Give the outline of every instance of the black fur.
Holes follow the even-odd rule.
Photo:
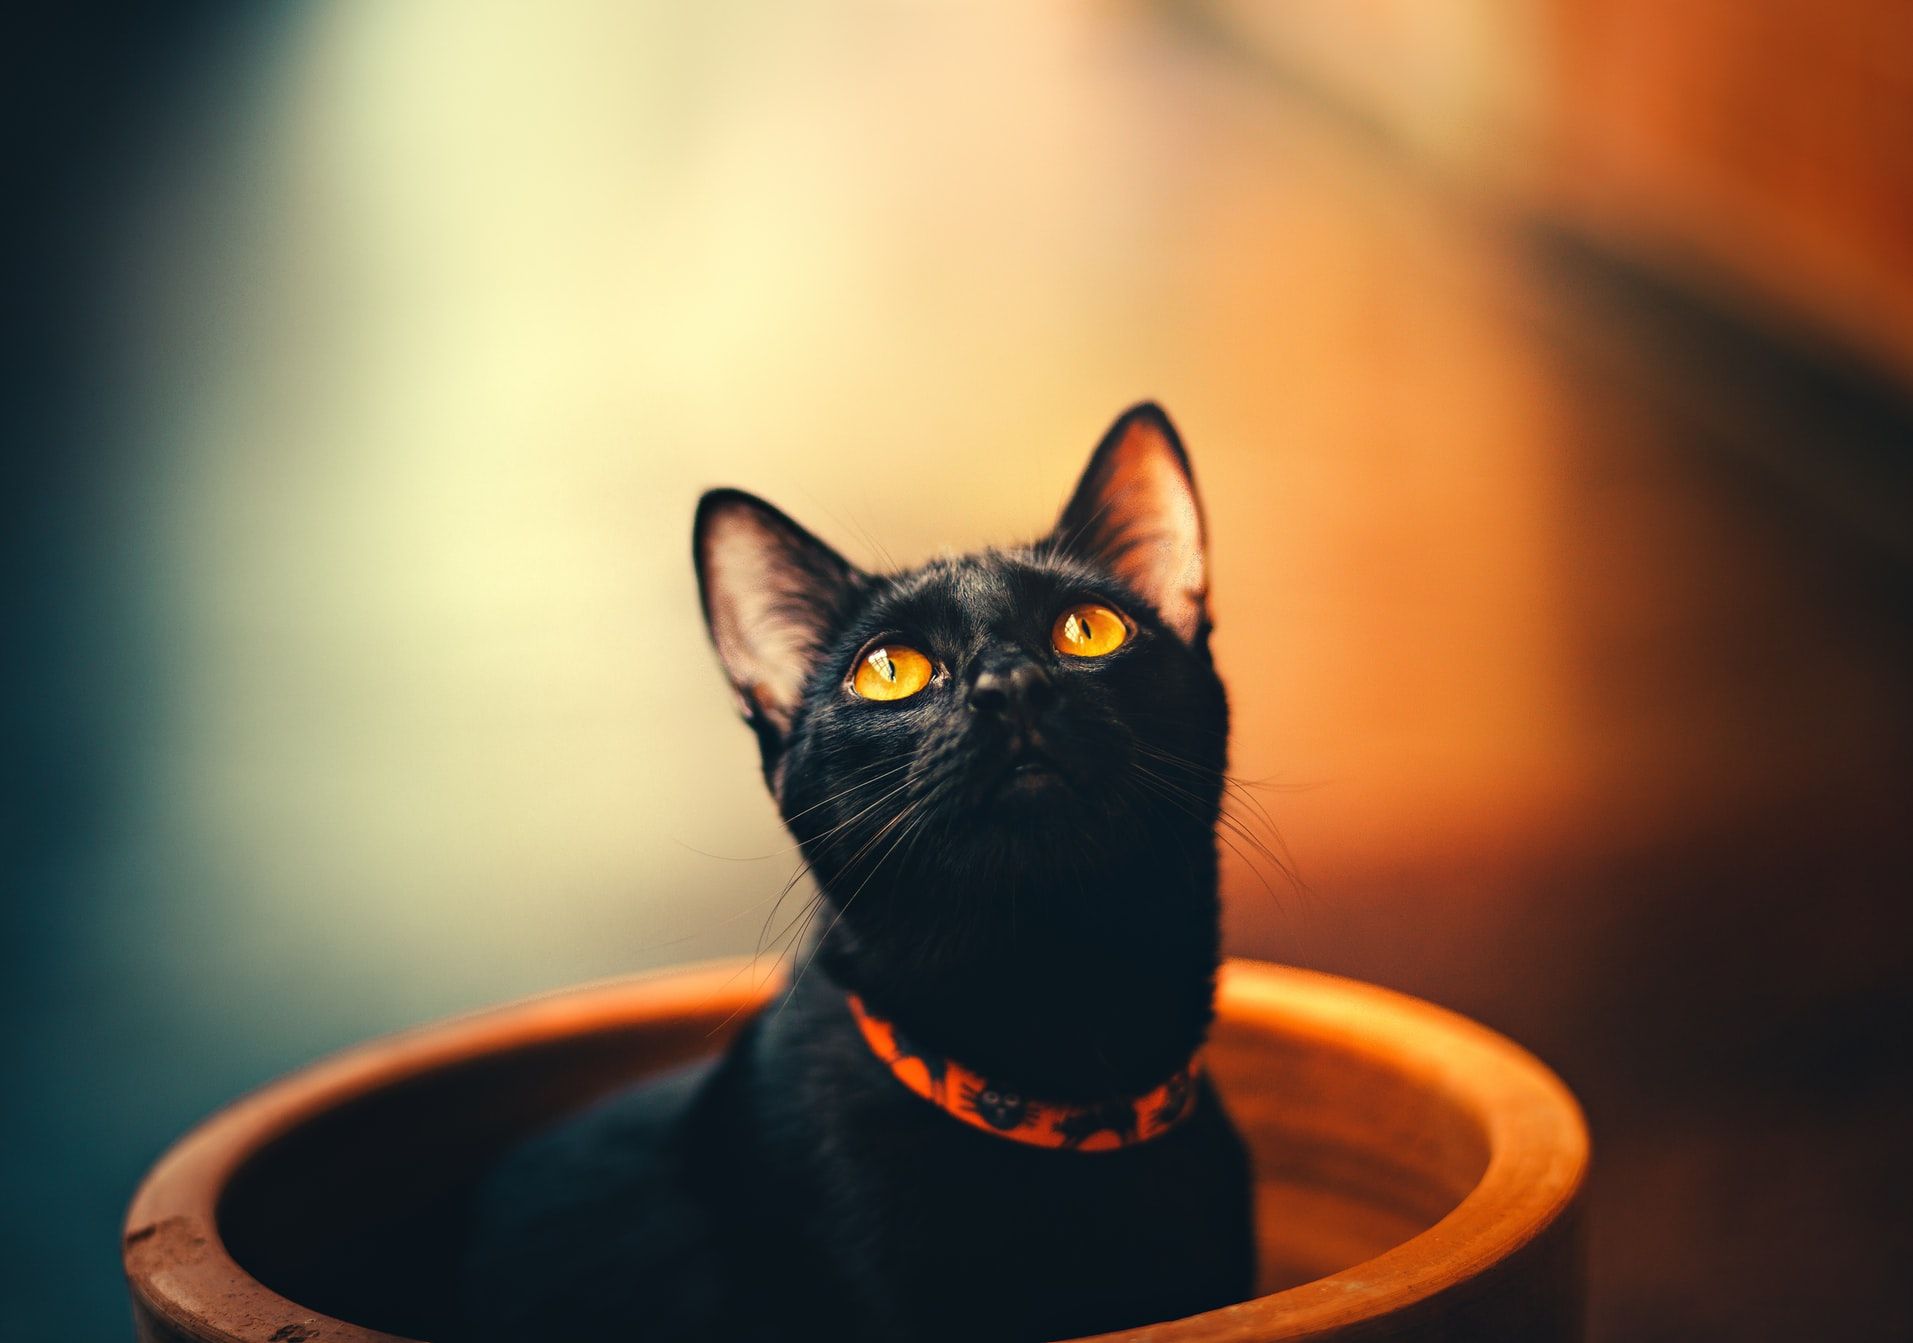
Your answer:
[[[713,612],[708,534],[735,508],[787,548],[794,598],[779,611],[804,625],[810,667],[798,704],[766,704],[761,688],[737,687],[774,794],[828,901],[814,963],[779,1010],[760,1014],[721,1059],[620,1095],[527,1144],[504,1164],[483,1195],[467,1281],[474,1336],[487,1338],[1046,1339],[1125,1327],[1213,1308],[1251,1293],[1254,1260],[1246,1154],[1206,1081],[1192,1088],[1189,1120],[1165,1136],[1111,1153],[1036,1149],[972,1129],[906,1090],[864,1044],[844,1000],[850,991],[901,1029],[924,1060],[954,1059],[992,1079],[991,1122],[1014,1124],[1014,1097],[1092,1106],[1159,1086],[1201,1044],[1210,1023],[1219,931],[1214,833],[1227,731],[1226,699],[1208,656],[1206,614],[1190,638],[1179,637],[1120,573],[1149,533],[1103,506],[1119,436],[1141,418],[1187,475],[1186,459],[1159,410],[1140,406],[1111,429],[1055,533],[1031,547],[946,559],[884,577],[857,572],[768,505],[731,491],[705,496],[696,528],[707,615]],[[854,659],[878,637],[916,646],[936,663],[936,680],[909,700],[869,702],[847,690]],[[1102,659],[1068,659],[1051,648],[1050,627],[1060,608],[1089,597],[1117,606],[1135,625],[1129,642]],[[981,675],[1013,688],[1009,704],[972,693]],[[1036,748],[1051,772],[1009,773]]]

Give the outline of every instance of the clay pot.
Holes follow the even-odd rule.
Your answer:
[[[1239,1305],[1112,1338],[1177,1343],[1265,1340],[1577,1339],[1582,1333],[1579,1212],[1589,1151],[1575,1100],[1547,1069],[1505,1038],[1434,1006],[1358,982],[1238,960],[1225,967],[1209,1065],[1256,1158],[1263,1295]],[[123,1247],[140,1339],[354,1343],[438,1336],[448,1305],[464,1191],[491,1154],[531,1127],[633,1077],[714,1049],[757,994],[735,964],[586,987],[411,1031],[338,1054],[238,1101],[183,1138],[150,1172],[129,1209]]]

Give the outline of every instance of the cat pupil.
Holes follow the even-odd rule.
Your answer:
[[[1072,614],[1066,624],[1066,635],[1072,640],[1078,642],[1090,642],[1091,634],[1088,621],[1082,617]]]
[[[897,679],[896,667],[885,649],[878,649],[870,658],[871,663],[886,680],[893,682]]]

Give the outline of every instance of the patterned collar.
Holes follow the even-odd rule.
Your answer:
[[[1141,1095],[1089,1105],[1070,1105],[1034,1100],[999,1087],[984,1076],[944,1057],[923,1052],[895,1025],[871,1014],[856,995],[849,995],[849,1007],[869,1047],[904,1086],[962,1122],[993,1135],[1036,1146],[1087,1152],[1115,1150],[1140,1144],[1167,1133],[1192,1113],[1196,1079],[1200,1071],[1199,1053],[1157,1087]]]

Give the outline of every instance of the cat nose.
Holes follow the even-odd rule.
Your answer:
[[[985,668],[972,681],[968,697],[969,706],[978,713],[1005,720],[1016,720],[1027,726],[1054,699],[1054,686],[1045,670],[1032,661],[1020,661],[1006,667],[1000,666]]]

